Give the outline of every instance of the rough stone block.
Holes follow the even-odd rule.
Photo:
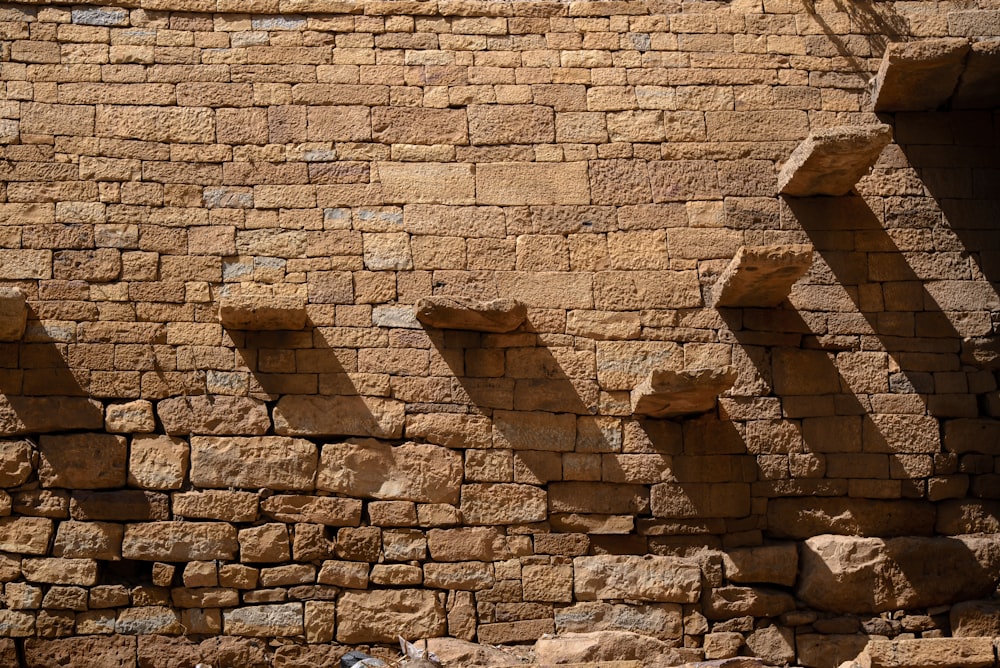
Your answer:
[[[237,636],[262,637],[281,637],[301,635],[304,631],[303,603],[286,603],[271,605],[249,606],[223,611],[223,627],[226,634]]]
[[[750,513],[750,488],[748,484],[728,482],[729,483],[664,483],[653,485],[650,492],[650,505],[653,517],[681,518],[744,517]]]
[[[151,561],[179,562],[213,560],[211,559],[234,560],[238,548],[236,528],[228,524],[216,522],[167,521],[147,524],[127,524],[122,548],[123,558]]]
[[[371,120],[374,140],[389,144],[434,145],[462,145],[468,143],[468,134],[466,114],[463,109],[435,109],[419,107],[374,107]]]
[[[529,485],[499,483],[463,484],[460,509],[465,523],[473,525],[488,525],[515,524],[544,521],[547,514],[547,496],[545,490]]]
[[[245,563],[276,563],[289,560],[291,556],[288,530],[287,525],[280,523],[272,523],[239,530],[238,537],[240,548],[240,560]]]
[[[164,399],[157,403],[157,413],[166,432],[171,435],[203,434],[220,435],[257,435],[267,433],[271,424],[266,404],[261,401],[248,397],[217,395],[197,395]]]
[[[934,110],[946,103],[954,91],[964,68],[965,59],[970,47],[967,38],[938,38],[907,42],[896,42],[888,44],[873,84],[873,103],[875,112],[915,111]]]
[[[276,436],[248,437],[196,437],[191,438],[191,482],[198,487],[219,488],[234,488],[311,491],[314,487],[318,455],[316,445],[308,440]]]
[[[406,500],[424,503],[457,503],[462,477],[462,458],[458,453],[442,447],[426,444],[406,443],[396,447],[373,439],[354,443],[336,443],[323,445],[317,479],[317,489],[355,496],[385,500]]]
[[[149,433],[155,430],[155,418],[152,403],[147,400],[136,400],[132,402],[111,404],[107,406],[105,414],[105,427],[107,431],[114,433]]]
[[[212,490],[175,493],[171,497],[174,514],[182,518],[218,520],[232,522],[253,522],[258,516],[258,497],[256,492],[243,492]]]
[[[712,410],[719,395],[729,390],[736,381],[737,373],[734,367],[728,366],[722,368],[674,370],[666,369],[653,369],[649,376],[631,392],[631,404],[634,415],[661,418],[700,413]]]
[[[70,514],[74,519],[83,520],[133,521],[166,520],[170,517],[168,496],[164,494],[127,489],[104,492],[91,492],[79,491],[73,492],[70,504]]]
[[[294,436],[363,436],[379,438],[401,438],[404,422],[404,405],[399,401],[377,397],[347,396],[321,396],[289,395],[281,398],[274,410],[275,432],[281,435]]]
[[[812,262],[812,247],[807,245],[788,245],[784,246],[762,246],[752,247],[742,246],[711,289],[710,305],[717,308],[728,307],[740,308],[761,307],[765,308],[778,306],[787,298],[793,284],[806,273]]]
[[[47,553],[49,542],[53,533],[53,523],[51,519],[36,517],[1,517],[0,522],[0,551],[32,555],[43,555]]]
[[[377,166],[384,199],[387,204],[445,204],[452,205],[473,204],[476,200],[476,180],[474,166],[469,164],[423,163],[399,163],[381,162]]]
[[[805,197],[822,195],[839,196],[848,194],[862,177],[868,173],[887,144],[891,141],[892,129],[887,125],[869,125],[865,126],[844,126],[817,130],[811,133],[793,152],[780,171],[778,178],[778,189],[781,194],[798,197]]]
[[[301,330],[307,325],[306,299],[303,293],[286,293],[263,286],[241,286],[241,290],[234,290],[222,296],[219,303],[219,321],[226,329],[243,330]]]
[[[922,638],[918,639],[872,639],[857,659],[862,668],[985,668],[995,665],[993,640],[988,638]]]
[[[995,638],[1000,637],[1000,602],[989,600],[981,600],[979,601],[967,601],[959,603],[953,606],[950,612],[950,626],[953,637],[988,637]]]
[[[427,638],[444,636],[446,631],[446,616],[444,604],[444,594],[425,590],[403,590],[344,591],[338,602],[338,624],[336,638],[338,642],[349,644],[377,642],[382,643],[397,642],[398,635],[407,638]]]
[[[589,181],[586,162],[545,163],[484,163],[476,166],[476,199],[478,204],[513,205],[540,205],[553,204],[576,205],[590,203]]]
[[[96,136],[129,139],[138,139],[156,142],[197,143],[211,143],[215,141],[215,123],[212,109],[195,107],[178,107],[98,105],[96,115]]]
[[[281,522],[292,523],[306,522],[332,526],[359,526],[361,521],[362,502],[357,499],[296,495],[274,495],[261,502],[261,510],[268,516]]]
[[[33,464],[34,448],[32,442],[25,440],[8,440],[0,442],[0,488],[7,488],[16,487],[24,483],[33,471]]]
[[[129,484],[143,489],[164,490],[178,489],[182,487],[187,474],[190,456],[188,443],[182,439],[158,435],[135,435],[132,440],[129,454],[128,475]]]
[[[421,298],[415,306],[415,313],[418,320],[428,326],[444,329],[457,329],[501,333],[517,329],[526,319],[527,311],[524,305],[512,299],[500,299],[484,302],[461,297],[436,296]]]
[[[583,602],[555,609],[555,623],[557,632],[588,632],[606,630],[628,631],[658,638],[662,640],[679,640],[683,634],[683,610],[680,604],[613,604],[602,602]]]
[[[19,341],[23,335],[27,320],[27,307],[23,291],[15,287],[0,287],[0,341]]]
[[[776,498],[768,501],[767,522],[769,535],[800,539],[826,533],[850,535],[887,537],[913,535],[928,535],[934,532],[935,510],[933,505],[915,500],[888,500],[833,498]]]
[[[743,617],[776,617],[797,607],[792,595],[784,592],[765,588],[727,586],[712,589],[709,599],[704,608],[704,615],[711,620],[722,620]]]
[[[554,111],[548,107],[532,105],[469,105],[468,110],[469,135],[471,143],[482,145],[552,143],[555,137]]]
[[[67,435],[49,435],[41,437],[39,448],[40,459],[38,473],[41,484],[46,487],[61,487],[73,489],[94,489],[119,487],[124,486],[126,478],[127,444],[125,437],[106,434],[82,433]]]
[[[31,582],[38,582],[50,584],[90,586],[97,584],[98,569],[96,559],[42,558],[24,558],[21,564],[21,569],[25,579]]]
[[[574,591],[577,600],[584,601],[627,598],[631,600],[682,603],[692,603],[698,601],[701,593],[701,570],[696,564],[672,557],[618,555],[579,556],[573,559]]]
[[[723,553],[723,561],[725,576],[729,581],[739,583],[770,583],[788,586],[794,585],[798,570],[798,553],[794,543],[779,544],[735,549]]]

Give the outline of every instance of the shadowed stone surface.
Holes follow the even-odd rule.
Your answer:
[[[880,112],[933,110],[944,104],[954,91],[964,67],[965,58],[970,49],[968,40],[959,38],[941,38],[909,42],[890,43],[886,50],[878,72],[874,80],[872,97],[875,111]]]
[[[378,438],[399,438],[402,434],[404,419],[404,407],[402,402],[378,397],[289,395],[281,398],[274,410],[274,431],[280,435],[299,436],[368,436]]]
[[[799,197],[823,195],[839,196],[848,194],[862,176],[868,173],[892,137],[892,128],[886,124],[865,126],[850,126],[822,129],[813,132],[796,148],[782,168],[778,177],[778,187],[781,194]]]
[[[653,370],[641,384],[632,390],[631,397],[632,411],[636,415],[660,418],[705,412],[714,408],[717,397],[732,387],[738,375],[734,367],[728,366],[723,368],[695,369],[676,371],[665,369]]]
[[[574,558],[574,592],[578,600],[619,599],[683,603],[697,602],[701,592],[701,571],[697,565],[674,558],[656,556],[599,555]]]
[[[734,258],[717,280],[711,292],[710,305],[719,308],[776,307],[787,298],[793,284],[806,273],[812,262],[812,246],[788,245],[741,247]]]
[[[375,440],[366,440],[353,443],[336,443],[323,446],[317,479],[317,489],[379,500],[405,500],[426,503],[454,503],[458,501],[462,475],[461,456],[449,449],[427,444],[406,443],[396,447]]]
[[[974,42],[971,46],[965,68],[951,102],[952,109],[987,109],[997,107],[1000,102],[1000,92],[995,84],[1000,77],[1000,37]]]
[[[0,287],[0,341],[19,341],[24,334],[27,318],[27,308],[23,291],[14,287]]]
[[[517,301],[510,299],[498,299],[484,302],[460,297],[436,296],[419,299],[415,307],[415,313],[418,320],[428,326],[444,329],[458,329],[499,333],[512,331],[521,325],[526,317],[526,307]]]

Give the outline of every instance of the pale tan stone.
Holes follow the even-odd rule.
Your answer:
[[[136,400],[131,402],[108,405],[105,412],[105,427],[107,431],[114,433],[152,433],[155,429],[155,418],[152,403],[147,400]]]
[[[758,587],[725,586],[713,588],[707,602],[703,607],[703,614],[710,620],[723,620],[741,617],[776,617],[796,608],[795,598],[786,592]]]
[[[304,605],[304,629],[307,642],[312,643],[331,643],[334,639],[334,630],[336,626],[336,604],[331,601],[306,601]]]
[[[301,294],[287,294],[267,289],[268,286],[258,286],[253,289],[246,287],[239,291],[233,291],[220,298],[219,309],[219,321],[226,329],[243,330],[301,330],[307,325],[306,298]]]
[[[188,443],[180,438],[155,435],[138,435],[133,437],[129,453],[128,480],[130,485],[145,489],[163,490],[178,489],[182,487],[188,470],[190,451]]]
[[[50,584],[91,586],[97,584],[98,571],[96,560],[79,558],[74,559],[66,558],[26,558],[22,560],[21,567],[25,579],[31,582],[38,582]]]
[[[423,565],[423,585],[430,588],[443,589],[451,591],[477,591],[492,588],[495,583],[493,568],[491,564],[477,561],[467,561],[463,562],[437,563],[430,562]]]
[[[720,368],[675,370],[667,369],[654,369],[644,381],[632,390],[631,397],[633,414],[658,418],[706,412],[713,409],[719,395],[732,387],[737,377],[736,370],[730,366]]]
[[[787,245],[783,246],[742,246],[712,288],[710,304],[716,308],[725,307],[745,308],[750,307],[774,307],[780,305],[788,296],[793,284],[806,273],[812,262],[812,247],[807,245]]]
[[[698,565],[675,558],[655,556],[600,555],[573,558],[574,592],[578,601],[626,598],[639,601],[686,603],[697,601],[701,593],[701,571]]]
[[[24,333],[27,320],[27,309],[24,292],[18,287],[0,287],[0,341],[17,341],[21,339]]]
[[[378,438],[399,438],[402,434],[404,419],[404,407],[400,401],[378,397],[346,396],[323,396],[289,395],[281,398],[274,410],[274,427],[277,434],[288,436],[368,436]]]
[[[461,513],[465,523],[475,525],[515,524],[545,520],[547,513],[547,496],[544,490],[530,485],[496,483],[492,484],[467,484],[462,486]]]
[[[289,560],[291,556],[288,530],[286,524],[276,523],[272,523],[239,530],[238,537],[240,548],[240,560],[244,563],[275,563]]]
[[[393,204],[447,204],[451,205],[474,204],[476,200],[476,179],[473,164],[419,163],[398,163],[382,162],[377,164],[377,168],[385,202]]]
[[[247,397],[219,395],[200,395],[165,399],[158,402],[157,412],[166,432],[171,435],[201,434],[224,435],[253,435],[265,433],[270,427],[267,407],[263,402]]]
[[[958,38],[938,38],[888,44],[874,81],[872,98],[875,111],[880,112],[933,110],[943,105],[953,93],[963,70],[965,58],[970,48],[968,39]]]
[[[115,137],[127,139],[140,139],[149,141],[210,143],[215,140],[215,129],[214,116],[211,109],[194,107],[176,107],[97,105],[95,135],[102,137]]]
[[[437,296],[421,298],[415,306],[415,313],[418,320],[429,326],[444,329],[458,329],[489,332],[508,332],[518,328],[524,321],[527,315],[525,306],[514,300],[508,299],[501,299],[484,302],[458,297]]]
[[[0,442],[0,487],[7,488],[16,487],[24,483],[33,471],[33,464],[34,448],[31,442],[26,440],[6,440]]]
[[[219,520],[233,522],[253,522],[258,516],[258,496],[256,492],[244,492],[213,490],[176,492],[171,495],[172,512],[181,518]]]
[[[868,173],[887,144],[891,141],[892,129],[886,125],[871,125],[867,126],[843,126],[813,131],[793,152],[780,171],[778,178],[778,189],[781,194],[798,197],[820,196],[839,196],[848,194],[862,177]]]
[[[639,313],[633,312],[625,312],[578,310],[570,310],[567,314],[566,330],[568,334],[600,340],[619,340],[638,339],[641,332],[641,323]]]
[[[148,561],[198,561],[214,559],[229,560],[234,559],[238,546],[236,529],[229,524],[216,522],[167,521],[147,524],[126,524],[122,553],[124,558]]]
[[[226,634],[238,636],[261,637],[280,637],[301,635],[304,630],[304,612],[302,603],[287,603],[273,605],[247,606],[223,611],[223,627]]]
[[[198,487],[217,488],[237,488],[311,491],[314,486],[318,456],[316,445],[310,441],[279,436],[243,437],[224,437],[196,436],[191,438],[191,482]]]
[[[444,636],[446,631],[446,618],[443,595],[429,590],[402,590],[345,591],[338,602],[338,624],[336,638],[338,642],[351,644],[376,642],[383,643],[396,642],[399,635],[405,638],[427,638]]]
[[[636,604],[608,603],[602,601],[582,602],[556,609],[554,616],[557,633],[572,632],[578,633],[609,630],[627,631],[657,638],[662,640],[675,641],[682,637],[684,628],[683,611],[681,604]]]
[[[439,446],[411,443],[395,446],[379,441],[365,440],[352,443],[336,443],[323,445],[317,479],[317,489],[355,496],[385,500],[405,500],[429,503],[457,503],[462,479],[462,457],[455,452]]]
[[[580,665],[610,665],[622,668],[633,666],[637,668],[649,661],[657,660],[667,665],[679,665],[681,660],[668,643],[651,637],[625,631],[609,631],[584,633],[568,633],[540,638],[534,645],[535,658],[539,665],[573,664]]]
[[[62,521],[59,525],[53,546],[52,553],[54,557],[97,559],[108,561],[115,561],[121,559],[121,547],[125,528],[121,524],[106,522],[92,522]]]
[[[567,162],[563,163],[489,163],[479,164],[476,169],[476,199],[478,204],[512,205],[590,204],[589,182],[586,162]]]
[[[923,638],[919,639],[872,639],[857,659],[862,668],[984,668],[995,665],[993,640],[988,638]]]
[[[323,562],[317,578],[317,583],[342,587],[346,589],[367,589],[369,578],[369,566],[366,562],[335,561],[329,560]]]

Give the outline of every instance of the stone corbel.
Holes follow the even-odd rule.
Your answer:
[[[723,272],[713,287],[709,298],[710,306],[717,308],[772,308],[781,304],[789,295],[792,285],[807,272],[812,262],[812,246],[804,244],[741,247],[734,258]]]
[[[719,395],[732,387],[739,375],[731,365],[717,368],[702,368],[677,371],[666,369],[655,369],[631,392],[631,407],[634,415],[657,418],[663,418],[702,413],[713,409]]]

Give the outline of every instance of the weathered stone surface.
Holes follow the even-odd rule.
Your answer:
[[[136,400],[131,402],[111,404],[107,406],[105,417],[105,427],[107,431],[114,433],[149,433],[155,430],[155,417],[152,404],[149,400]]]
[[[795,636],[792,629],[774,626],[769,626],[757,630],[746,637],[746,643],[751,652],[769,665],[789,665],[793,663],[796,657],[795,646]]]
[[[255,520],[258,514],[258,496],[256,492],[243,492],[212,490],[174,493],[171,498],[174,514],[181,518],[218,520],[232,522],[249,522]]]
[[[31,582],[38,582],[50,584],[90,586],[97,584],[97,563],[95,559],[73,558],[24,558],[21,564],[21,569],[25,579]]]
[[[574,558],[574,594],[580,601],[627,598],[632,600],[683,603],[690,603],[698,600],[701,592],[701,571],[697,565],[676,558],[655,556],[599,555]]]
[[[951,608],[950,615],[951,634],[956,637],[1000,637],[1000,602],[993,600],[981,600],[979,601],[967,601],[958,603]]]
[[[470,560],[489,562],[506,559],[511,556],[504,537],[496,527],[461,527],[452,529],[432,529],[427,532],[427,544],[432,558],[439,562],[450,562]]]
[[[115,632],[128,635],[146,635],[150,634],[177,635],[184,633],[184,628],[181,622],[179,612],[163,605],[139,605],[121,610],[115,622]]]
[[[302,635],[304,628],[303,603],[287,603],[276,605],[248,606],[223,611],[223,621],[225,633],[236,636],[261,637],[280,637]]]
[[[945,421],[944,440],[944,446],[947,451],[963,455],[969,453],[980,453],[990,455],[1000,455],[1000,420],[980,418],[962,419]]]
[[[243,330],[301,330],[307,325],[306,299],[304,295],[296,294],[284,294],[273,291],[244,289],[221,297],[219,308],[219,321],[226,329]]]
[[[397,590],[345,591],[338,601],[338,624],[336,638],[338,642],[351,644],[375,642],[384,643],[396,642],[398,635],[407,638],[427,638],[444,636],[446,631],[446,617],[444,605],[444,594],[430,591],[401,589]]]
[[[121,547],[124,530],[123,525],[107,522],[88,522],[64,521],[59,524],[52,551],[53,556],[78,559],[96,559],[114,561],[121,559]]]
[[[270,523],[238,530],[238,537],[240,548],[240,560],[245,563],[276,563],[290,560],[291,554],[288,527],[282,523]]]
[[[484,302],[466,298],[446,296],[422,297],[415,306],[415,313],[418,320],[428,326],[444,329],[458,329],[489,332],[507,332],[517,329],[526,319],[526,307],[515,300],[507,299],[498,299]]]
[[[720,368],[689,369],[678,371],[667,369],[654,369],[644,381],[631,391],[632,414],[657,418],[661,418],[705,412],[713,409],[719,395],[732,387],[737,377],[735,367],[727,366]]]
[[[24,334],[27,318],[27,309],[24,292],[19,288],[2,286],[0,290],[0,341],[19,341]]]
[[[796,646],[798,653],[798,662],[802,665],[811,668],[836,668],[846,661],[851,661],[861,653],[867,644],[869,636],[860,634],[829,634],[805,633],[796,635]]]
[[[128,483],[136,487],[155,490],[168,490],[181,488],[187,474],[190,456],[190,448],[187,442],[178,438],[159,435],[135,435],[132,440],[129,453],[128,474]]]
[[[69,668],[81,668],[86,665],[99,666],[110,668],[134,668],[136,659],[136,638],[123,635],[114,635],[104,636],[92,635],[90,636],[56,639],[31,638],[25,641],[24,652],[26,664],[30,666],[65,666]]]
[[[250,397],[218,395],[199,395],[164,399],[157,403],[157,413],[167,434],[174,435],[200,434],[221,435],[257,435],[266,433],[271,426],[266,404]]]
[[[458,501],[462,477],[462,458],[456,452],[443,447],[426,444],[406,443],[397,447],[376,440],[364,440],[359,442],[327,444],[323,446],[317,480],[317,489],[355,496],[386,500],[406,500],[427,503],[454,503]]]
[[[660,483],[652,486],[650,490],[650,507],[654,517],[681,518],[730,517],[743,517],[749,514],[751,505],[750,486],[744,483]]]
[[[804,244],[760,246],[742,246],[712,288],[710,299],[711,305],[717,308],[728,307],[741,308],[778,306],[787,298],[793,284],[806,273],[812,262],[812,247]]]
[[[943,105],[953,93],[964,68],[964,60],[970,48],[968,40],[959,38],[939,38],[888,44],[873,85],[873,103],[875,112],[915,111],[934,110]]]
[[[803,539],[820,534],[834,534],[888,537],[892,536],[929,535],[934,532],[935,509],[932,504],[914,500],[887,500],[813,497],[808,499],[798,498],[776,498],[768,501],[767,524],[769,535],[785,538]]]
[[[961,536],[950,538],[903,537],[883,539],[824,535],[807,539],[802,546],[797,597],[816,609],[847,613],[875,613],[889,610],[922,608],[982,597],[993,590],[1000,575],[1000,543],[995,535]]]
[[[825,196],[839,196],[848,194],[862,177],[868,173],[887,144],[891,141],[892,129],[887,125],[866,125],[862,126],[841,126],[813,131],[793,152],[780,171],[778,177],[778,187],[781,194],[797,197]]]
[[[126,526],[122,550],[123,556],[128,559],[175,562],[208,560],[217,559],[230,560],[234,559],[238,546],[236,529],[227,523],[204,522],[168,521],[148,524],[130,524]]]
[[[361,523],[362,502],[357,499],[296,495],[275,495],[261,501],[261,510],[268,516],[282,522],[291,523],[304,522],[321,524],[329,526],[357,526]]]
[[[637,660],[644,661],[658,660],[664,665],[678,665],[681,661],[680,657],[673,652],[671,645],[651,637],[625,631],[598,631],[587,633],[567,633],[539,639],[534,645],[535,659],[539,665],[574,664],[592,664],[596,662]]]
[[[988,638],[923,638],[919,639],[872,639],[857,659],[862,668],[985,668],[995,665],[993,640]]]
[[[544,490],[530,485],[497,483],[469,484],[461,486],[461,511],[464,523],[472,525],[516,524],[528,522],[545,521],[547,513],[547,496]]]
[[[998,95],[993,84],[1000,75],[1000,39],[990,38],[974,41],[971,46],[962,76],[951,100],[951,108],[956,109],[982,109],[995,108],[998,103]]]
[[[784,543],[784,544],[732,549],[723,553],[724,572],[728,581],[740,583],[770,583],[788,586],[794,585],[798,570],[798,552],[794,543]]]
[[[103,427],[103,409],[98,401],[82,397],[31,397],[0,394],[0,436],[11,436],[29,433],[41,433],[58,431],[100,429]]]
[[[708,619],[721,620],[739,617],[775,617],[796,608],[795,598],[784,592],[764,588],[727,586],[713,588],[703,612]]]
[[[0,551],[33,555],[43,555],[47,553],[48,545],[53,533],[53,523],[51,519],[36,517],[1,517],[0,522]]]
[[[33,444],[26,440],[8,440],[0,442],[0,488],[16,487],[24,483],[31,474],[33,470],[32,460],[34,452]]]
[[[427,649],[436,655],[443,665],[468,666],[514,666],[520,664],[520,659],[515,655],[502,649],[451,637],[427,639]]]
[[[38,472],[39,480],[43,486],[76,489],[89,489],[110,488],[124,486],[126,478],[127,444],[125,437],[107,434],[82,433],[65,435],[47,435],[40,438],[39,451],[40,456]]]
[[[589,182],[586,162],[533,163],[522,162],[518,163],[480,163],[476,169],[476,199],[479,204],[506,205],[544,205],[548,204],[571,205],[590,204]]]
[[[367,436],[377,438],[401,438],[404,422],[404,405],[399,401],[378,397],[346,396],[323,396],[289,395],[281,398],[274,410],[274,427],[277,434],[289,436]]]
[[[665,640],[679,640],[683,634],[683,610],[680,604],[613,604],[602,602],[583,602],[555,609],[555,620],[556,630],[559,634],[570,632],[582,633],[607,630],[632,632]]]
[[[205,488],[236,488],[311,491],[314,486],[318,455],[316,445],[308,440],[276,436],[246,437],[202,437],[196,436],[191,438],[191,481],[195,486]]]
[[[145,521],[150,520],[165,520],[170,518],[169,500],[166,494],[133,490],[117,490],[105,492],[73,492],[70,502],[70,513],[73,518],[79,520]]]
[[[451,164],[427,162],[407,163],[379,162],[377,167],[382,189],[382,195],[387,203],[410,204],[414,203],[464,205],[475,203],[476,194],[475,167],[470,164]]]

